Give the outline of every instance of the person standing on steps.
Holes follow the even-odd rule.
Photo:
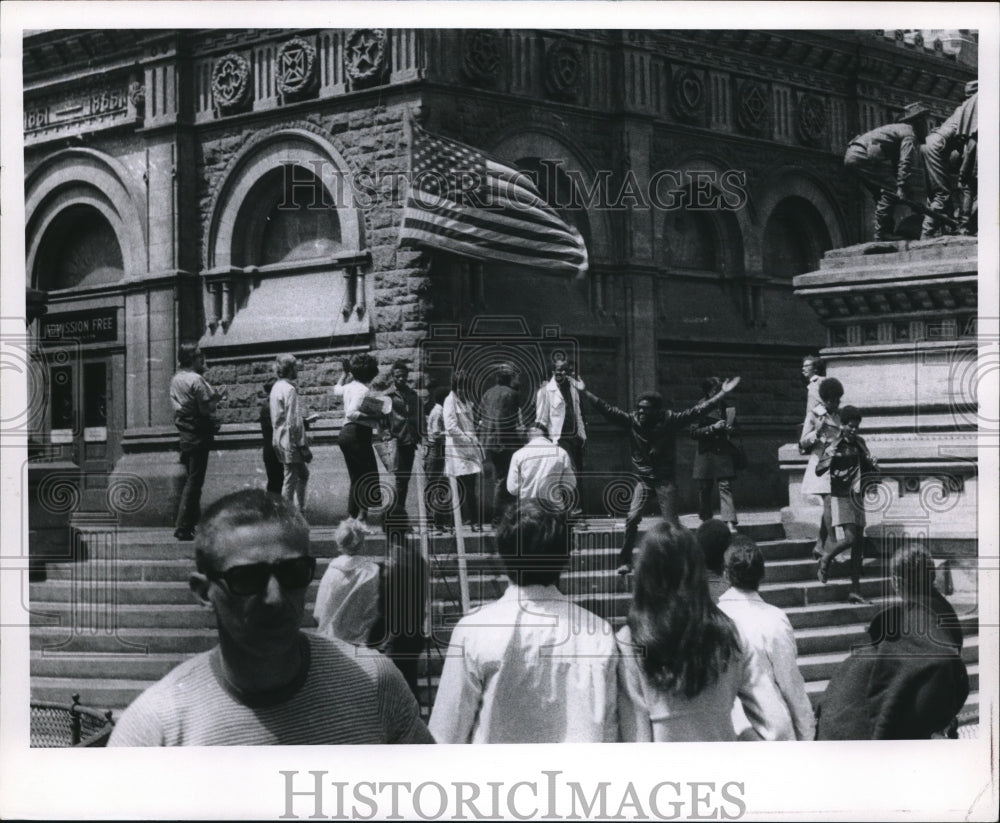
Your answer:
[[[580,401],[580,390],[582,385],[574,376],[575,364],[560,353],[552,358],[552,378],[537,391],[535,420],[544,424],[551,440],[567,451],[573,463],[578,494],[582,500],[581,474],[583,470],[584,450],[587,436]],[[582,510],[576,509],[570,515],[576,517],[582,514]]]
[[[474,531],[482,530],[482,518],[477,491],[477,485],[481,476],[483,463],[483,453],[475,431],[473,406],[468,394],[468,375],[461,370],[453,374],[452,389],[443,403],[443,422],[445,433],[445,475],[456,479],[463,526],[468,526]]]
[[[343,454],[350,480],[348,496],[348,513],[351,518],[366,522],[369,509],[381,506],[381,493],[378,468],[373,443],[373,431],[386,412],[384,398],[369,396],[370,384],[378,374],[378,363],[370,354],[358,354],[342,362],[343,372],[339,381],[334,387],[335,396],[342,398],[344,407],[344,423],[338,438],[338,444]]]
[[[831,524],[837,542],[819,558],[818,579],[825,584],[828,578],[830,563],[841,553],[850,549],[851,587],[848,599],[850,603],[863,604],[870,602],[862,595],[860,581],[862,572],[865,519],[862,504],[862,480],[864,475],[877,473],[878,467],[865,442],[857,433],[863,416],[858,409],[849,405],[840,410],[841,434],[828,444],[816,467],[817,476],[829,472]]]
[[[663,519],[679,526],[677,511],[675,469],[675,435],[700,414],[720,400],[739,383],[738,378],[731,378],[722,384],[718,393],[681,412],[666,410],[662,395],[652,391],[640,394],[634,412],[630,413],[610,404],[586,389],[581,380],[577,384],[581,392],[601,413],[611,423],[629,432],[632,462],[636,481],[629,511],[626,518],[624,542],[618,558],[617,574],[626,575],[631,569],[633,551],[644,507],[650,495],[656,495]]]
[[[819,460],[826,448],[840,433],[839,407],[844,391],[843,385],[835,378],[826,378],[819,383],[820,402],[809,409],[800,437],[799,452],[810,454],[801,485],[801,495],[818,495],[822,502],[822,514],[819,534],[823,540],[818,540],[813,552],[814,558],[818,559],[824,554],[826,541],[832,533],[830,523],[831,511],[829,475],[819,476],[816,471]]]
[[[294,504],[301,513],[305,511],[307,483],[310,475],[308,465],[312,458],[296,385],[298,362],[292,354],[282,354],[277,357],[274,366],[277,380],[271,391],[269,403],[272,423],[274,448],[283,466],[282,496]]]
[[[480,442],[494,469],[495,481],[492,499],[492,525],[498,525],[505,507],[512,499],[507,489],[508,472],[513,455],[523,441],[519,433],[520,423],[520,404],[517,391],[512,387],[514,369],[510,364],[504,363],[496,367],[495,378],[496,383],[485,392],[481,400],[480,431]]]
[[[171,380],[169,392],[174,412],[174,421],[179,433],[180,461],[185,469],[185,478],[176,515],[174,538],[183,541],[194,540],[194,530],[200,515],[200,499],[207,471],[208,459],[214,437],[221,427],[216,415],[217,404],[226,397],[225,392],[216,391],[204,378],[205,358],[197,344],[189,343],[180,345],[178,353],[178,370]]]
[[[736,414],[735,408],[726,405],[725,400],[719,400],[700,413],[690,429],[690,433],[697,445],[692,470],[692,478],[698,483],[699,503],[699,517],[702,522],[712,519],[713,511],[712,502],[713,486],[717,485],[720,499],[720,516],[732,533],[736,534],[738,519],[734,501],[733,488],[736,471],[735,450],[732,439]],[[720,391],[722,383],[719,377],[711,377],[702,382],[703,397],[707,399]]]
[[[803,428],[803,432],[808,424],[812,410],[822,403],[819,393],[819,387],[826,375],[826,363],[817,355],[808,355],[803,358],[802,369],[802,375],[807,384],[807,401]],[[817,540],[813,553],[815,558],[821,555],[825,549],[827,537],[827,518],[821,515]],[[810,450],[800,447],[800,453],[805,454]]]
[[[389,417],[389,428],[392,438],[396,440],[397,450],[397,463],[395,471],[395,499],[392,511],[388,514],[389,525],[397,528],[408,529],[409,525],[406,510],[406,501],[417,447],[420,441],[419,426],[420,399],[417,393],[409,384],[409,366],[405,361],[399,360],[392,364],[392,385],[386,392],[392,403],[392,410]]]
[[[270,493],[280,495],[282,490],[284,474],[284,467],[274,448],[273,439],[274,431],[270,411],[270,392],[277,380],[273,375],[265,381],[262,388],[264,399],[260,405],[259,418],[263,447],[263,458],[267,479],[266,490]]]

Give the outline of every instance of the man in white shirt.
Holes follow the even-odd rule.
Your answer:
[[[564,516],[550,512],[536,501],[509,507],[497,531],[496,543],[510,583],[503,597],[462,618],[453,633],[428,727],[438,743],[523,743],[612,742],[617,738],[616,647],[613,630],[605,620],[571,602],[555,585],[568,562],[571,542]]]
[[[583,383],[575,378],[575,364],[559,353],[552,359],[552,378],[536,392],[536,407],[535,420],[546,425],[551,440],[565,450],[570,457],[577,479],[577,486],[580,487],[580,476],[583,469],[583,454],[587,436],[580,400],[580,392],[583,388]]]
[[[764,557],[756,543],[746,535],[735,535],[725,556],[725,576],[732,586],[719,597],[718,605],[733,621],[759,661],[762,673],[773,689],[773,700],[767,701],[772,708],[766,713],[772,734],[767,735],[767,740],[813,740],[815,736],[815,716],[805,689],[805,683],[797,665],[797,648],[792,626],[782,610],[765,602],[757,591],[765,573]],[[738,700],[732,715],[739,739],[759,739],[746,719]]]
[[[540,500],[553,511],[567,510],[575,495],[576,481],[572,463],[566,451],[551,441],[545,423],[535,422],[528,430],[529,442],[512,455],[506,479],[507,490],[517,501]]]

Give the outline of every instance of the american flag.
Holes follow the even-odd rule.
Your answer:
[[[563,220],[545,201],[528,175],[496,161],[477,149],[456,141],[427,133],[414,123],[410,185],[403,213],[399,246],[422,245],[485,261],[497,261],[582,275],[588,268],[587,249],[579,232]]]

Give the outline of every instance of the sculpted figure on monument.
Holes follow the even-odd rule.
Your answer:
[[[898,239],[893,233],[893,206],[902,202],[916,211],[924,211],[923,207],[910,202],[911,176],[917,157],[917,148],[926,140],[929,110],[921,104],[914,103],[907,106],[898,122],[881,126],[851,140],[845,153],[844,161],[846,169],[859,178],[863,186],[870,191],[876,202],[874,236],[875,241]]]
[[[975,233],[970,227],[971,217],[975,210],[976,192],[976,151],[978,135],[978,82],[966,83],[966,100],[939,126],[930,133],[921,149],[924,165],[929,210],[944,215],[953,215],[957,204],[958,224],[949,227],[927,214],[923,222],[921,237],[925,238],[956,233],[966,234]],[[957,183],[958,193],[954,192]]]

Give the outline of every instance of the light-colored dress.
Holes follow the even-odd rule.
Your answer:
[[[804,475],[801,488],[801,494],[830,494],[830,483],[829,472],[819,477],[816,473],[816,466],[827,444],[833,441],[840,432],[840,421],[838,413],[829,411],[821,402],[812,408],[804,423],[800,440],[800,447],[810,450],[810,456]]]

